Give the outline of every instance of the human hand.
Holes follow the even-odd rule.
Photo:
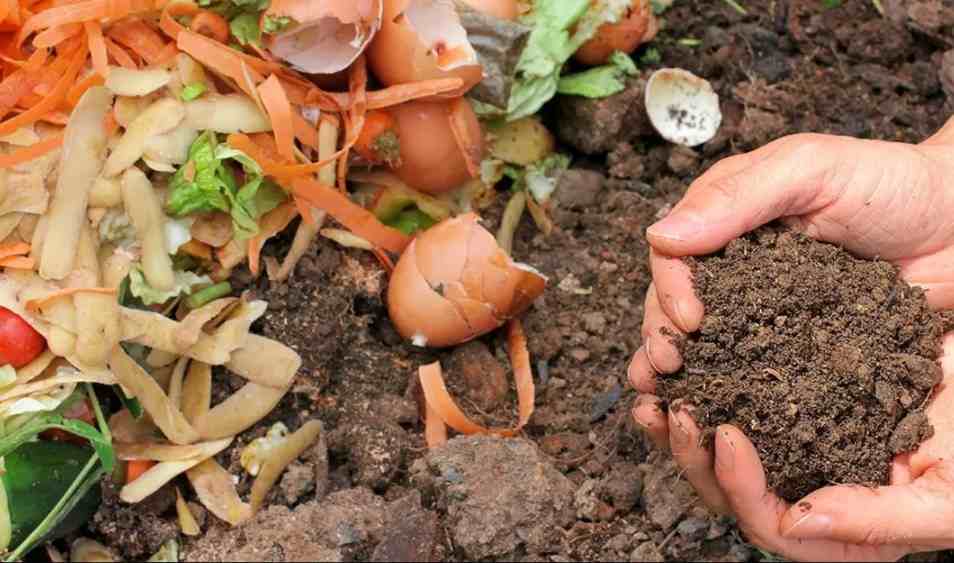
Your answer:
[[[698,329],[704,308],[692,291],[690,272],[678,257],[713,252],[745,232],[779,218],[813,237],[840,244],[856,253],[895,261],[908,281],[926,288],[929,301],[936,308],[954,307],[954,223],[947,219],[954,206],[954,191],[942,184],[954,167],[954,127],[948,126],[933,138],[917,146],[816,135],[801,135],[785,138],[752,153],[722,161],[693,184],[685,198],[668,217],[648,230],[654,283],[647,295],[643,332],[644,342],[630,366],[630,380],[642,392],[633,415],[658,444],[671,446],[676,459],[705,501],[717,510],[739,514],[742,525],[766,548],[794,558],[836,557],[895,558],[905,551],[897,546],[860,552],[841,543],[787,542],[778,529],[787,507],[773,496],[767,495],[761,466],[750,443],[734,428],[720,428],[715,453],[698,447],[699,434],[688,413],[672,411],[668,418],[658,407],[658,399],[652,396],[656,374],[676,372],[683,362],[669,337],[659,333],[663,327],[680,334]],[[732,475],[746,477],[736,483],[755,495],[748,497],[718,481],[718,468],[713,465],[722,445],[722,451],[735,451]],[[945,475],[946,467],[920,465],[892,482],[899,486]],[[934,437],[938,444],[944,444],[943,431]],[[837,492],[835,504],[842,504],[843,492]],[[954,397],[940,396],[938,400],[954,403]],[[895,466],[903,468],[907,462],[902,459]]]

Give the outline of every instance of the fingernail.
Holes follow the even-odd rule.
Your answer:
[[[696,236],[699,232],[703,230],[703,224],[701,218],[693,214],[682,212],[677,212],[671,214],[665,218],[650,226],[647,230],[648,237],[681,242]]]
[[[644,344],[643,344],[648,361],[650,365],[657,374],[662,372],[655,364],[653,360],[653,356],[651,350],[651,343],[653,339],[652,337],[648,337],[644,340]]]
[[[782,531],[784,537],[796,539],[817,539],[830,537],[832,532],[832,518],[826,514],[816,513],[813,512],[805,515],[794,523],[792,526]]]
[[[673,299],[673,306],[675,319],[672,319],[683,332],[690,332],[686,316],[683,311],[683,307],[681,301],[678,299]]]
[[[722,447],[717,447],[715,464],[722,471],[730,472],[734,470],[736,452],[735,447],[726,431],[718,430],[717,435]]]

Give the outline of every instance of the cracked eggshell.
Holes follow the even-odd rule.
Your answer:
[[[426,80],[459,77],[465,83],[459,90],[442,95],[443,99],[461,96],[483,79],[483,69],[462,25],[453,0],[384,0],[384,17],[382,27],[368,49],[368,63],[374,75],[386,86],[410,83]]]
[[[391,320],[400,334],[417,346],[438,347],[452,346],[471,340],[498,328],[512,318],[524,312],[545,289],[547,279],[531,268],[514,262],[497,244],[492,234],[480,226],[476,215],[471,213],[446,220],[421,234],[408,246],[393,272],[388,291],[388,304]]]
[[[705,143],[715,136],[721,124],[722,118],[718,96],[713,90],[709,82],[683,69],[666,68],[658,70],[651,75],[645,88],[645,104],[647,113],[651,123],[664,139],[674,143],[690,147]]]
[[[309,74],[330,75],[347,69],[369,45],[381,26],[383,11],[383,0],[272,0],[265,17],[289,17],[295,22],[282,32],[268,37],[266,45],[271,53],[301,71]]]
[[[582,45],[574,55],[575,60],[589,66],[606,65],[614,51],[622,51],[629,54],[641,45],[654,39],[658,31],[658,22],[654,14],[650,0],[633,0],[627,12],[619,22],[603,24],[598,30],[593,38]]]

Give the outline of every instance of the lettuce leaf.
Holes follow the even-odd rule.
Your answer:
[[[562,76],[558,84],[558,94],[580,96],[590,98],[604,98],[625,90],[625,77],[638,75],[639,71],[632,59],[625,53],[618,51],[611,55],[609,64],[603,66],[592,68],[583,72]]]
[[[251,44],[256,45],[260,45],[261,33],[259,25],[259,17],[257,13],[251,12],[244,12],[232,19],[229,23],[230,31],[233,37],[243,46]]]
[[[147,305],[160,304],[164,303],[183,294],[190,295],[194,287],[203,284],[211,284],[212,280],[207,276],[201,276],[189,271],[175,271],[175,285],[173,289],[168,291],[157,290],[148,284],[140,265],[137,264],[130,269],[129,276],[129,289],[131,294]]]
[[[227,145],[218,144],[214,132],[205,132],[197,138],[190,149],[188,162],[177,171],[170,184],[171,191],[167,207],[171,215],[178,217],[200,212],[222,211],[230,214],[233,220],[233,229],[238,240],[245,240],[258,234],[258,219],[288,199],[285,192],[275,184],[265,179],[262,168],[246,154]],[[245,184],[240,186],[232,169],[235,163],[240,165],[244,174]]]
[[[517,72],[507,111],[509,120],[514,120],[534,114],[548,101],[556,95],[563,66],[582,45],[594,36],[602,24],[619,22],[631,4],[631,0],[599,0],[595,3],[588,0],[534,0],[533,9],[523,20],[534,28],[517,66]]]

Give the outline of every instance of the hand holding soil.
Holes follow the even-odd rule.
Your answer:
[[[716,510],[734,513],[751,540],[765,549],[793,559],[894,559],[908,553],[954,546],[954,484],[954,464],[948,461],[954,453],[954,393],[948,385],[954,376],[954,334],[945,337],[942,364],[944,381],[926,411],[935,433],[913,453],[896,456],[891,466],[890,486],[873,489],[851,485],[822,488],[792,506],[767,491],[768,481],[755,446],[735,426],[717,428],[714,451],[700,446],[700,432],[688,409],[672,408],[664,415],[657,396],[656,374],[680,372],[683,360],[673,340],[703,326],[703,303],[694,292],[690,268],[680,257],[713,253],[741,235],[777,219],[818,240],[835,243],[859,256],[885,259],[897,265],[903,280],[925,289],[927,302],[935,309],[954,308],[954,223],[949,218],[954,208],[954,192],[943,182],[954,170],[954,128],[949,124],[940,133],[918,146],[817,135],[799,135],[781,139],[754,152],[724,160],[698,179],[669,216],[649,229],[654,283],[647,296],[642,345],[630,367],[630,380],[641,393],[633,414],[658,445],[672,448],[674,457],[703,498]]]

